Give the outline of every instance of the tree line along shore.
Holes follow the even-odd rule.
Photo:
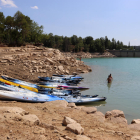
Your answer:
[[[30,17],[23,14],[19,11],[17,11],[14,15],[13,17],[9,16],[5,17],[3,12],[0,12],[0,46],[10,46],[14,47],[14,46],[33,45],[31,44],[38,45],[42,45],[42,44],[46,47],[55,48],[65,52],[81,52],[79,51],[88,52],[103,52],[107,49],[133,49],[132,47],[124,45],[122,41],[118,41],[113,38],[111,39],[113,40],[109,40],[107,36],[95,39],[91,36],[88,36],[84,38],[74,35],[70,37],[64,36],[53,35],[53,33],[46,34],[43,30],[43,25],[39,26],[37,22],[33,21]]]

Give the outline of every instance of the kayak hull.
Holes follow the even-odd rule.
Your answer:
[[[58,100],[64,100],[63,98],[51,95],[45,95],[34,93],[35,94],[31,93],[24,93],[20,92],[6,91],[0,90],[0,99],[7,100],[14,100],[18,101],[31,102],[46,102]]]
[[[86,97],[78,96],[73,96],[69,95],[67,96],[60,96],[63,98],[69,103],[81,104],[85,104],[94,102],[105,101],[106,99],[106,97],[96,97],[99,95]]]
[[[0,81],[8,85],[11,85],[21,87],[35,92],[38,92],[38,89],[31,87],[20,84],[15,83],[1,78],[0,77]]]

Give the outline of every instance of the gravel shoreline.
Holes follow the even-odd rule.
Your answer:
[[[97,53],[92,53],[86,52],[88,53],[83,52],[73,53],[67,52],[63,52],[64,55],[68,57],[81,58],[79,57],[84,58],[103,58],[116,57],[115,55],[111,54],[112,53],[105,51],[107,52],[102,53],[96,52]]]

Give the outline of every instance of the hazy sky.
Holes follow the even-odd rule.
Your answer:
[[[5,17],[9,15],[13,17],[18,10],[29,17],[40,25],[44,25],[44,32],[48,34],[48,33],[52,33],[55,35],[61,35],[70,37],[73,35],[82,36],[80,37],[92,36],[94,39],[107,36],[110,40],[115,37],[116,40],[122,41],[127,46],[130,40],[130,45],[140,45],[140,16],[139,18],[140,10],[140,0],[0,0],[0,11],[4,13]]]

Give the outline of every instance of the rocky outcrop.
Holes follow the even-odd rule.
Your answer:
[[[8,75],[10,78],[10,76],[14,78],[23,80],[26,79],[30,81],[34,81],[36,80],[38,76],[52,76],[52,74],[72,74],[76,73],[77,74],[82,73],[86,73],[92,71],[92,70],[89,66],[85,65],[83,61],[77,60],[73,57],[68,57],[62,53],[57,49],[47,48],[43,47],[37,48],[39,47],[26,47],[16,48],[17,47],[14,48],[0,49],[0,53],[2,53],[2,55],[0,57],[0,74]]]
[[[140,119],[135,119],[133,120],[132,120],[131,124],[140,124]]]
[[[0,112],[4,115],[0,116],[3,117],[0,119],[4,120],[3,119],[6,121],[14,120],[15,121],[21,121],[22,123],[30,126],[35,125],[39,125],[40,121],[38,117],[37,116],[33,114],[29,114],[29,112],[27,112],[21,108],[17,107],[0,107]]]
[[[75,108],[76,107],[75,103],[68,103],[68,107]]]
[[[68,124],[66,128],[66,130],[69,130],[75,133],[76,134],[83,134],[84,130],[79,123],[71,123],[73,124]]]
[[[124,111],[117,110],[113,110],[111,111],[107,111],[105,115],[105,118],[116,117],[114,118],[119,117],[125,118],[125,116],[123,112]]]
[[[63,125],[67,126],[69,124],[76,123],[76,121],[70,118],[65,116],[63,121]]]
[[[0,104],[0,124],[1,122],[0,129],[1,127],[0,136],[3,139],[33,139],[37,140],[39,139],[46,140],[44,139],[78,140],[103,139],[107,140],[108,139],[118,140],[122,139],[131,140],[135,140],[139,139],[140,133],[140,128],[139,124],[123,125],[119,123],[110,122],[107,118],[113,117],[116,118],[123,118],[124,116],[122,112],[117,110],[109,111],[112,113],[106,113],[106,119],[104,114],[98,111],[93,111],[93,108],[86,107],[82,106],[77,106],[72,103],[68,104],[66,101],[58,102],[60,101],[55,101],[43,103],[25,103],[6,101],[1,101]]]
[[[127,124],[127,119],[126,121],[125,116],[123,112],[124,111],[117,110],[114,110],[106,112],[105,117],[107,120],[113,123],[118,123]]]
[[[74,120],[68,117],[64,117],[63,124],[64,125],[66,125],[66,130],[69,130],[75,133],[76,134],[82,134],[84,132],[84,128],[80,127],[82,126]]]

